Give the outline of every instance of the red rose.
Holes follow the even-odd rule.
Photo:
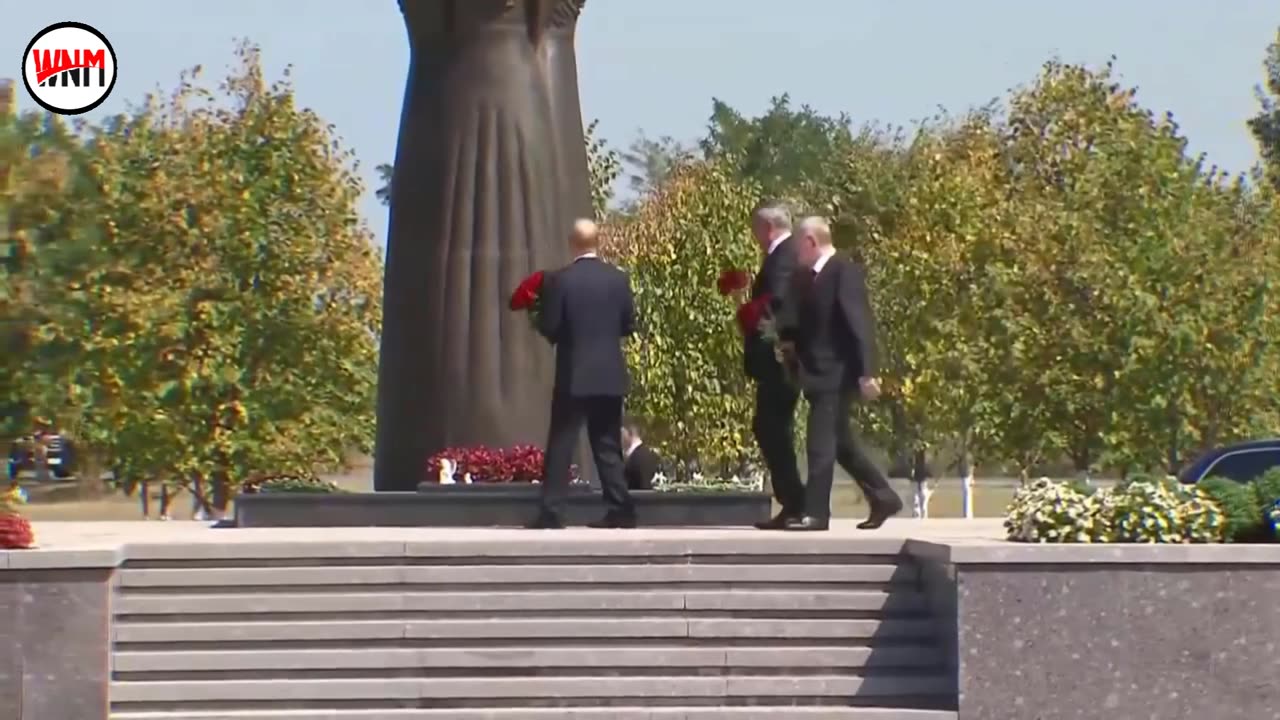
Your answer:
[[[511,310],[516,311],[530,310],[539,298],[544,283],[545,275],[543,271],[537,271],[523,280],[514,291],[510,299],[509,306]]]
[[[745,336],[755,333],[761,320],[769,308],[771,297],[767,293],[756,299],[741,305],[737,312],[737,321],[741,332]]]
[[[745,289],[751,284],[751,275],[747,272],[743,270],[737,270],[731,269],[722,272],[717,281],[717,287],[718,291],[722,296],[726,296],[738,291]]]

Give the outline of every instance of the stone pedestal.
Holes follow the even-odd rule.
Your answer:
[[[42,569],[13,568],[23,560],[22,552],[0,552],[0,574],[0,718],[19,720],[107,720],[110,673],[110,612],[112,568]],[[47,556],[32,554],[32,559],[42,559]]]

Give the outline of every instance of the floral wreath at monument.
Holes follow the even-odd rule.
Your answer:
[[[27,496],[24,490],[16,484],[12,484],[0,497],[0,549],[8,550],[19,549],[29,549],[34,547],[34,533],[30,522],[20,513],[20,507],[27,503]]]

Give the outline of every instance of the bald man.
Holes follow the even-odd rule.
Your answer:
[[[598,257],[599,233],[595,222],[581,218],[575,223],[569,240],[576,260],[548,277],[542,295],[539,331],[556,347],[556,362],[549,435],[545,453],[540,511],[529,528],[554,529],[563,528],[563,510],[574,446],[585,423],[606,507],[606,515],[591,527],[632,528],[636,525],[635,509],[625,481],[621,437],[623,402],[630,382],[621,343],[634,332],[634,302],[628,275]]]
[[[805,489],[805,515],[788,523],[787,530],[821,531],[829,528],[831,492],[835,465],[839,464],[859,485],[870,505],[870,517],[858,526],[863,529],[878,529],[886,520],[901,511],[903,504],[884,476],[863,451],[849,427],[852,401],[860,397],[869,401],[878,395],[876,348],[873,316],[863,267],[836,254],[829,226],[822,218],[810,217],[801,222],[794,234],[799,268],[793,274],[791,290],[779,324],[786,350],[798,361],[801,388],[809,404],[806,446],[808,478]]]

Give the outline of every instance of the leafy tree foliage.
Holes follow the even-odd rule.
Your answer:
[[[380,185],[375,191],[375,195],[380,202],[385,206],[390,206],[391,198],[391,185],[394,173],[393,165],[386,163],[378,165],[375,169],[378,174]]]
[[[757,183],[766,197],[796,200],[799,189],[806,186],[821,186],[833,180],[833,159],[847,155],[855,140],[850,118],[843,114],[836,117],[823,116],[807,105],[793,109],[789,96],[785,94],[771,99],[768,109],[761,116],[749,118],[719,99],[714,99],[707,134],[700,144],[706,158],[732,163],[735,174],[741,179]]]
[[[588,160],[589,181],[592,193],[593,209],[598,220],[604,219],[608,213],[610,203],[614,197],[613,184],[622,172],[622,160],[619,154],[610,148],[604,140],[597,135],[598,121],[592,121],[585,130],[585,138]]]
[[[627,180],[629,189],[638,196],[643,196],[661,187],[676,168],[692,156],[691,149],[670,136],[665,136],[655,139],[650,138],[641,133],[620,156],[624,166],[629,169]]]
[[[1156,116],[1136,103],[1134,90],[1115,84],[1110,66],[1095,70],[1049,62],[1035,83],[1012,93],[1003,112],[979,111],[959,122],[928,122],[908,144],[891,134],[850,148],[830,202],[840,243],[869,260],[885,350],[886,398],[869,423],[886,447],[918,451],[950,444],[1026,471],[1064,454],[1083,473],[1100,467],[1170,469],[1204,447],[1262,433],[1276,423],[1276,368],[1280,352],[1265,339],[1276,337],[1280,298],[1273,289],[1280,249],[1272,198],[1188,156],[1172,116]]]
[[[1276,40],[1268,47],[1264,63],[1265,78],[1262,84],[1257,87],[1256,92],[1260,106],[1258,114],[1248,121],[1248,125],[1258,144],[1263,161],[1263,169],[1266,179],[1280,192],[1280,30],[1277,30]]]
[[[50,256],[53,248],[75,240],[81,223],[94,216],[92,205],[81,200],[93,196],[82,171],[83,154],[79,140],[58,118],[34,112],[17,114],[10,94],[0,115],[0,437],[9,437],[29,430],[34,413],[46,412],[64,396],[67,389],[42,370],[57,361],[67,348],[41,340],[41,329],[57,305],[62,288],[57,287]],[[69,418],[49,417],[58,425]]]
[[[341,463],[347,451],[371,445],[377,333],[379,329],[381,261],[355,210],[362,188],[351,170],[353,160],[316,115],[296,107],[288,79],[269,86],[262,75],[257,48],[244,44],[238,50],[239,65],[215,93],[194,83],[193,73],[168,100],[150,99],[144,107],[97,130],[89,147],[100,223],[84,231],[92,242],[67,245],[58,254],[64,296],[45,328],[46,342],[76,347],[75,361],[62,368],[72,392],[65,409],[78,412],[86,439],[126,478],[159,477],[219,490],[259,472],[308,473]]]
[[[732,321],[734,306],[715,291],[716,279],[724,268],[755,268],[759,253],[749,233],[747,221],[760,189],[735,177],[731,168],[718,163],[697,161],[678,167],[660,190],[642,200],[634,213],[609,225],[607,243],[613,259],[630,272],[640,314],[637,336],[627,349],[633,384],[627,411],[647,421],[650,436],[682,469],[699,466],[735,469],[755,456],[755,444],[750,431],[753,396],[741,366],[741,339]]]

